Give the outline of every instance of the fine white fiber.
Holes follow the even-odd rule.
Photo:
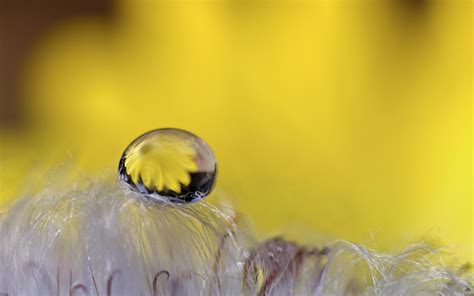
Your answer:
[[[0,218],[0,295],[176,295],[473,295],[472,276],[469,272],[462,273],[444,266],[436,259],[440,256],[438,251],[425,244],[418,244],[396,254],[382,254],[346,241],[337,241],[322,247],[303,246],[278,238],[260,242],[253,238],[249,229],[233,211],[214,206],[205,201],[189,204],[177,204],[150,202],[138,194],[125,190],[116,182],[109,182],[101,179],[84,182],[66,189],[56,185],[49,185],[41,192],[19,198]]]

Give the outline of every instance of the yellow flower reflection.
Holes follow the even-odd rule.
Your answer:
[[[134,145],[128,148],[125,160],[125,165],[127,173],[136,185],[141,180],[145,187],[151,190],[155,189],[159,192],[165,190],[171,190],[177,193],[181,193],[181,184],[185,186],[189,185],[191,181],[190,173],[197,172],[198,166],[195,160],[196,152],[194,148],[187,142],[178,137],[163,136],[159,135],[150,135],[145,138]]]

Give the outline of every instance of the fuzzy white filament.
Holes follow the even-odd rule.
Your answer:
[[[114,183],[95,181],[94,183],[71,190],[61,190],[53,186],[36,195],[22,198],[6,213],[0,217],[0,295],[223,295],[415,295],[462,295],[472,293],[472,278],[455,274],[445,267],[434,265],[431,259],[437,252],[425,245],[417,245],[395,255],[380,254],[358,245],[342,241],[333,243],[322,249],[300,246],[279,238],[257,243],[245,229],[236,223],[236,219],[203,201],[189,205],[182,205],[147,202],[134,193],[127,192]]]

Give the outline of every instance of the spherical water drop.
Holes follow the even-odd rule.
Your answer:
[[[164,201],[183,203],[193,202],[201,199],[208,195],[212,189],[216,178],[216,160],[209,146],[202,139],[187,131],[171,128],[164,128],[150,131],[138,137],[126,148],[119,162],[119,177],[124,182],[134,191],[144,194],[148,198]]]

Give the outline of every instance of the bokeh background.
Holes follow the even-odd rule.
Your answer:
[[[460,258],[473,261],[472,143],[472,1],[310,1],[304,2],[260,1],[166,2],[143,0],[25,1],[1,0],[0,7],[0,202],[3,206],[47,178],[49,169],[62,163],[71,163],[89,176],[99,176],[106,170],[115,170],[122,151],[137,135],[154,128],[175,127],[189,130],[203,137],[213,148],[219,162],[219,180],[213,199],[230,201],[237,210],[247,216],[260,237],[281,233],[298,241],[345,239],[366,244],[379,250],[396,249],[422,238],[446,246]]]

